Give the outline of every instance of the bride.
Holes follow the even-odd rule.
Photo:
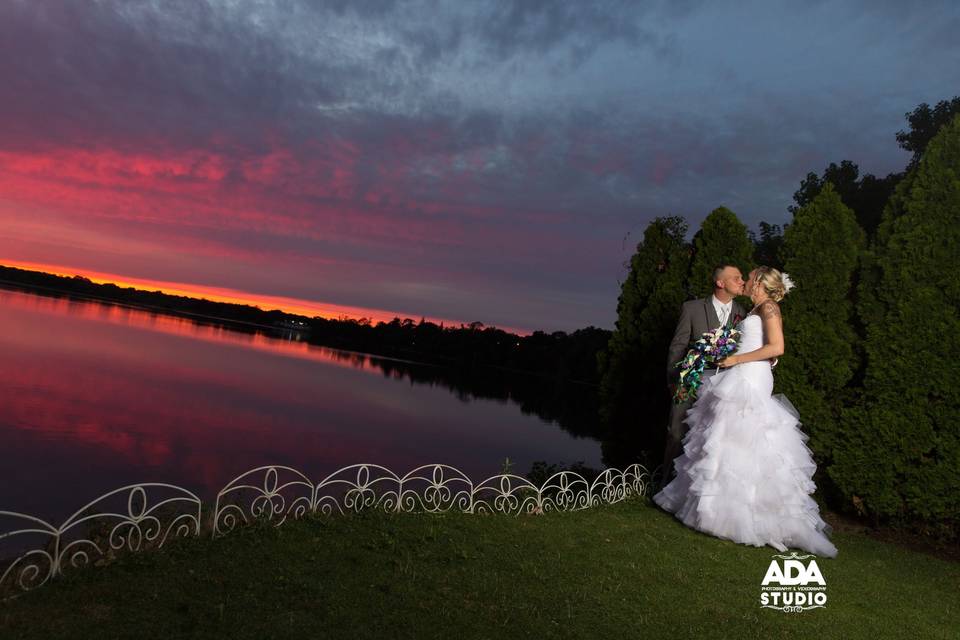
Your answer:
[[[800,430],[797,413],[785,398],[772,396],[773,382],[770,360],[784,354],[784,344],[779,304],[793,283],[776,269],[762,266],[751,272],[744,291],[756,305],[740,323],[741,339],[738,351],[719,364],[726,369],[705,380],[696,401],[684,418],[690,428],[683,440],[684,452],[675,459],[676,477],[652,498],[656,503],[692,528],[739,543],[761,547],[769,545],[784,553],[790,547],[833,558],[838,552],[827,536],[833,529],[820,517],[818,505],[810,495],[816,490],[812,477],[816,467],[806,443],[809,437]]]

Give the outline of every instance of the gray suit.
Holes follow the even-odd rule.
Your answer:
[[[705,298],[687,301],[682,306],[680,318],[669,348],[667,367],[667,384],[678,384],[678,371],[673,365],[683,358],[692,343],[705,332],[714,330],[721,325],[713,305],[712,294]],[[673,461],[683,452],[682,439],[690,427],[683,422],[687,410],[693,405],[691,400],[672,405],[663,465],[662,485],[668,484],[674,471]],[[742,319],[745,315],[745,311],[737,302],[733,300],[726,326],[733,326],[738,316]],[[704,369],[704,379],[714,374],[716,369]]]

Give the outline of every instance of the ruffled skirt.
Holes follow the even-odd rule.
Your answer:
[[[811,496],[816,488],[812,478],[816,468],[811,451],[806,444],[809,437],[801,431],[796,411],[784,396],[772,396],[772,376],[768,362],[742,363],[705,380],[697,400],[684,418],[690,428],[683,440],[684,451],[673,462],[678,475],[653,498],[655,502],[690,527],[733,542],[761,547],[768,545],[782,552],[790,548],[802,549],[820,556],[836,557],[837,550],[827,537],[833,530],[820,516],[818,505]]]

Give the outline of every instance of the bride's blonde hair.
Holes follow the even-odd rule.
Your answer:
[[[789,289],[785,283],[784,274],[774,268],[766,266],[757,267],[756,284],[762,286],[770,298],[779,303],[784,297]]]

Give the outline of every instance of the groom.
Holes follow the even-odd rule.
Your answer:
[[[745,315],[744,309],[734,300],[735,296],[743,294],[744,282],[740,269],[733,265],[724,264],[716,267],[713,273],[713,293],[706,298],[687,301],[682,305],[680,318],[670,345],[667,365],[668,385],[672,398],[679,380],[679,372],[674,365],[685,356],[692,343],[701,337],[702,333],[724,326],[732,326]],[[662,469],[661,487],[669,483],[674,471],[673,460],[683,452],[682,440],[689,428],[683,421],[687,411],[694,402],[689,399],[681,403],[672,405]],[[704,379],[713,375],[716,371],[708,368],[703,371]]]

